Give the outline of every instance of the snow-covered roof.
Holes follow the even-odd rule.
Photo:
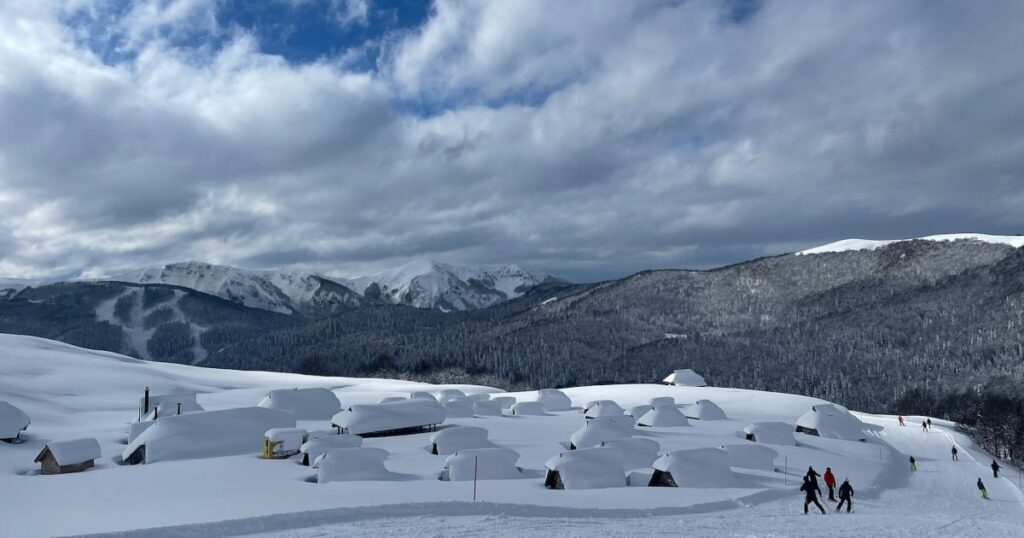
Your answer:
[[[573,433],[570,439],[571,446],[576,449],[593,447],[599,445],[603,442],[620,438],[629,437],[632,433],[616,421],[603,419],[595,419],[588,422],[577,431]]]
[[[465,481],[474,479],[474,469],[477,480],[496,480],[522,478],[524,474],[515,466],[520,456],[517,452],[509,449],[496,447],[460,450],[446,459],[443,478],[452,481]]]
[[[587,418],[592,418],[616,416],[620,416],[624,414],[624,409],[615,402],[610,400],[599,400],[588,402],[584,410],[584,416]]]
[[[540,389],[538,392],[538,401],[542,403],[544,410],[549,412],[560,411],[566,411],[571,409],[572,405],[571,401],[565,393],[557,389],[550,388],[546,389]]]
[[[338,448],[329,450],[318,459],[316,464],[318,469],[318,483],[325,483],[339,481],[387,481],[400,479],[399,475],[388,470],[384,463],[389,454],[385,449],[373,447],[361,447],[359,448]]]
[[[486,400],[488,401],[473,401],[473,415],[478,416],[502,416],[502,402]]]
[[[421,391],[410,392],[409,399],[420,399],[437,400],[437,398],[432,394],[428,392]]]
[[[683,413],[687,418],[703,420],[722,420],[727,418],[723,410],[716,404],[710,400],[702,399],[693,404],[689,405],[685,407]]]
[[[696,448],[673,451],[660,457],[653,464],[654,469],[670,473],[674,482],[680,487],[731,487],[736,485],[736,479],[730,469],[728,455],[724,450],[716,448]]]
[[[557,471],[565,489],[589,489],[626,486],[626,478],[621,451],[615,449],[602,447],[593,447],[566,452],[552,458],[546,463],[546,468],[550,471]]]
[[[663,381],[664,383],[679,386],[693,386],[698,387],[707,386],[707,384],[703,376],[702,376],[691,369],[679,369],[668,375]]]
[[[306,388],[302,389],[293,389],[271,390],[259,404],[260,407],[292,412],[298,420],[328,420],[341,409],[341,403],[332,391],[324,388]]]
[[[47,451],[52,455],[59,466],[74,465],[101,458],[101,451],[100,446],[96,439],[92,438],[82,438],[73,440],[48,442],[37,456],[34,462],[40,462]]]
[[[847,239],[838,241],[817,247],[797,252],[796,255],[805,255],[858,250],[873,250],[894,243],[914,240],[941,241],[971,240],[994,244],[1004,244],[1016,248],[1024,247],[1024,236],[1006,236],[969,233],[957,233],[955,234],[940,234],[911,239],[885,240]]]
[[[300,450],[305,456],[304,460],[309,464],[313,464],[320,456],[329,450],[339,448],[357,448],[362,446],[363,439],[357,435],[345,434],[339,435],[331,435],[317,438],[306,442],[301,445]]]
[[[754,436],[752,440],[758,443],[774,445],[783,445],[790,446],[795,445],[794,431],[795,425],[783,422],[768,421],[766,422],[757,422],[747,425],[743,431],[746,436]]]
[[[665,427],[688,426],[689,422],[680,410],[674,405],[656,405],[637,420],[637,426],[656,427]]]
[[[456,389],[448,389],[440,391],[437,398],[441,403],[445,403],[450,400],[458,398],[465,398],[466,394],[462,390]]]
[[[142,422],[147,421],[155,420],[159,418],[173,415],[200,412],[204,411],[204,408],[196,402],[187,400],[183,401],[176,401],[172,399],[166,399],[151,407],[151,411],[147,415],[143,417]]]
[[[131,441],[122,452],[123,459],[127,460],[139,448],[145,445],[145,463],[152,463],[156,461],[207,458],[259,452],[266,432],[274,428],[295,428],[295,416],[288,412],[258,407],[238,408],[162,417]]]
[[[449,399],[442,404],[445,410],[445,416],[448,418],[472,418],[474,415],[473,409],[474,401],[466,397],[455,397],[450,399]]]
[[[435,425],[445,422],[445,408],[435,400],[421,399],[417,398],[402,401],[379,404],[356,404],[334,415],[332,423],[345,429],[348,433],[361,434],[382,432]]]
[[[735,467],[770,471],[774,471],[774,461],[779,455],[777,451],[762,445],[747,443],[740,444],[728,444],[721,447],[728,455],[729,463],[731,467]]]
[[[179,392],[159,395],[150,394],[148,403],[150,411],[161,404],[172,404],[169,408],[175,408],[177,403],[197,403],[197,394],[194,392]],[[146,397],[140,397],[139,402],[139,409],[145,411]],[[161,409],[161,413],[167,409]]]
[[[652,409],[652,406],[648,404],[643,404],[634,406],[628,408],[625,412],[626,415],[635,418],[633,419],[638,419]]]
[[[621,452],[623,457],[624,469],[634,469],[650,467],[657,458],[660,447],[659,443],[652,439],[640,437],[627,437],[602,442],[600,446],[617,450]]]
[[[814,406],[797,420],[795,430],[827,438],[862,441],[866,439],[864,432],[865,425],[844,407],[834,404],[819,404]]]
[[[491,395],[490,399],[489,401],[497,403],[501,406],[502,409],[511,409],[516,402],[517,401],[515,397],[507,396],[497,396]]]
[[[677,405],[674,397],[664,396],[660,397],[651,398],[648,403],[651,407],[655,407],[661,405],[666,405],[675,407]]]
[[[476,393],[472,394],[469,394],[464,397],[474,402],[481,401],[486,401],[490,400],[490,394],[486,393]]]
[[[29,416],[19,408],[5,401],[0,400],[0,439],[12,439],[18,436],[21,431],[26,429],[30,425],[31,421]]]
[[[449,455],[462,450],[482,448],[489,448],[494,446],[488,439],[488,431],[484,428],[472,426],[460,426],[441,429],[430,436],[433,453],[441,455]]]
[[[391,397],[386,397],[379,399],[377,403],[387,403],[407,400],[408,398],[403,397],[399,396],[389,396]]]
[[[302,438],[306,435],[306,430],[301,428],[273,428],[265,431],[264,438],[274,441],[289,439],[289,440],[298,439],[300,445]]]
[[[547,416],[543,402],[537,401],[516,402],[511,409],[513,415],[522,416]]]

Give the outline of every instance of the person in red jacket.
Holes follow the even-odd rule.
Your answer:
[[[834,495],[836,481],[830,467],[826,467],[823,477],[825,484],[828,489],[829,499],[832,502],[836,502]]]

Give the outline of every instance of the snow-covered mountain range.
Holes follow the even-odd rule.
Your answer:
[[[937,241],[973,240],[993,244],[1005,244],[1017,248],[1024,246],[1024,236],[1016,236],[994,235],[971,233],[958,233],[954,234],[946,234],[934,235],[910,239],[890,240],[873,240],[852,238],[838,241],[798,252],[795,254],[802,255],[858,250],[873,250],[894,243],[916,240]]]
[[[193,261],[148,268],[112,275],[102,280],[147,284],[168,284],[192,289],[220,297],[249,307],[287,314],[298,313],[315,315],[326,314],[374,303],[404,304],[421,308],[437,308],[448,311],[483,308],[519,296],[529,288],[554,278],[547,274],[527,271],[513,265],[453,265],[430,260],[417,260],[376,274],[354,278],[291,270],[259,271]]]

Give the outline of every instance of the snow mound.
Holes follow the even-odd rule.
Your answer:
[[[663,405],[655,406],[637,420],[637,425],[647,427],[666,427],[689,426],[689,422],[680,410],[674,405]]]
[[[691,369],[681,369],[675,371],[667,376],[663,381],[664,384],[683,386],[702,387],[707,385],[705,378]]]
[[[5,440],[14,439],[18,437],[21,431],[27,429],[31,422],[30,418],[27,414],[17,407],[5,401],[0,400],[0,440]]]
[[[313,439],[302,444],[300,448],[300,453],[302,453],[302,463],[305,465],[313,465],[319,457],[331,449],[342,448],[358,448],[362,446],[363,440],[361,437],[349,434],[343,434],[339,435],[330,435]]]
[[[600,446],[617,450],[622,454],[624,468],[628,470],[644,468],[649,468],[658,457],[658,453],[660,446],[658,442],[652,439],[637,437],[631,437],[627,438],[620,438],[602,442]]]
[[[626,416],[632,417],[636,420],[638,420],[645,414],[652,409],[652,406],[648,404],[643,404],[630,407],[624,412]]]
[[[770,448],[760,445],[746,443],[748,444],[728,444],[721,447],[728,455],[729,462],[730,466],[735,467],[768,471],[775,471],[774,461],[778,456],[778,452]]]
[[[651,486],[690,487],[732,487],[736,485],[736,479],[730,469],[728,455],[724,450],[716,448],[694,448],[674,451],[664,455],[654,462],[653,467],[655,471],[651,479]]]
[[[495,446],[488,439],[488,431],[483,428],[472,426],[460,426],[440,430],[430,435],[431,453],[441,455],[450,455],[466,449],[491,448]]]
[[[64,441],[51,442],[46,445],[37,457],[35,461],[40,462],[43,454],[48,451],[52,454],[58,465],[63,466],[74,465],[101,458],[101,452],[100,446],[96,439],[92,438],[77,439]]]
[[[473,402],[473,407],[472,412],[474,416],[502,416],[503,413],[502,402],[488,400],[486,401],[477,401]]]
[[[543,403],[539,401],[525,401],[515,403],[511,409],[512,414],[518,416],[549,416]]]
[[[443,404],[446,418],[470,418],[474,417],[474,401],[466,397],[458,397],[447,400]]]
[[[342,409],[340,402],[333,392],[324,388],[308,388],[296,389],[271,390],[258,405],[265,408],[292,412],[297,420],[328,420]]]
[[[154,421],[161,417],[200,412],[204,411],[203,407],[193,400],[178,401],[175,399],[166,399],[159,402],[140,422],[147,421]]]
[[[379,404],[356,404],[334,415],[332,424],[343,429],[346,433],[357,434],[386,433],[428,427],[443,423],[445,419],[446,409],[437,401],[417,398],[408,400]]]
[[[460,481],[474,480],[474,476],[479,480],[498,480],[523,478],[523,474],[516,465],[520,454],[510,449],[495,447],[490,448],[483,448],[460,450],[446,459],[444,470],[441,476],[441,480]]]
[[[557,389],[550,389],[540,389],[538,392],[538,401],[542,404],[545,411],[554,412],[571,410],[572,404],[570,398],[563,392]]]
[[[701,420],[723,420],[727,418],[725,412],[716,404],[710,400],[704,399],[699,400],[695,403],[685,407],[683,412],[686,418]]]
[[[400,480],[401,476],[388,470],[384,463],[390,454],[385,450],[380,448],[359,447],[361,448],[339,448],[329,450],[318,459],[316,464],[318,469],[317,483],[326,483],[340,481],[389,481]]]
[[[437,401],[437,398],[429,392],[421,391],[416,391],[410,393],[409,399],[424,399]]]
[[[958,233],[956,234],[942,234],[910,239],[888,240],[847,239],[838,241],[817,247],[797,252],[796,255],[804,255],[861,250],[873,250],[894,243],[914,240],[941,241],[973,240],[993,244],[1004,244],[1016,248],[1024,247],[1024,236],[1005,236],[969,233]]]
[[[462,390],[456,389],[449,389],[440,391],[436,399],[443,404],[456,399],[466,398],[466,394]]]
[[[296,428],[273,428],[264,433],[264,451],[263,455],[265,458],[276,459],[286,458],[299,453],[301,447],[306,433],[306,429]]]
[[[404,397],[398,396],[392,396],[388,397],[385,397],[378,400],[377,404],[383,404],[395,402],[402,401],[409,399]]]
[[[744,436],[747,440],[764,444],[792,446],[796,444],[794,436],[794,425],[784,422],[769,421],[765,422],[756,422],[748,425],[743,429]]]
[[[604,419],[595,419],[588,422],[581,428],[572,434],[570,438],[570,448],[574,450],[577,449],[599,446],[603,442],[631,436],[632,432],[617,421]]]
[[[844,407],[834,404],[819,404],[814,406],[797,420],[795,431],[809,435],[842,440],[855,441],[863,441],[867,439],[864,433],[865,425]]]
[[[496,403],[500,406],[502,410],[506,410],[511,409],[516,402],[517,401],[515,397],[507,396],[497,396],[491,395],[489,401]]]
[[[159,461],[207,458],[259,452],[265,433],[273,428],[295,428],[295,417],[287,412],[257,407],[247,407],[215,411],[211,411],[160,418],[131,442],[122,452],[123,461],[130,464],[151,463]]]
[[[610,400],[597,400],[588,402],[584,410],[584,417],[590,419],[594,418],[620,416],[624,415],[624,409],[615,402]]]
[[[593,447],[563,453],[549,460],[545,466],[547,471],[544,485],[550,489],[591,489],[627,486],[622,453],[615,449],[600,447]]]

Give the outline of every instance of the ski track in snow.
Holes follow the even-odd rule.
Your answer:
[[[147,309],[143,309],[141,297],[132,308],[132,323],[126,324],[114,315],[114,309],[117,301],[123,296],[134,293],[142,294],[141,289],[130,289],[115,297],[101,303],[96,308],[95,314],[98,321],[105,321],[121,328],[125,331],[130,344],[139,356],[147,361],[152,359],[147,345],[149,340],[156,331],[156,327],[147,329],[144,325],[145,316],[162,307],[168,307],[174,312],[169,322],[187,322],[194,339],[192,351],[195,358],[191,364],[198,364],[204,361],[208,355],[207,351],[201,345],[200,338],[205,328],[188,321],[178,305],[185,292],[181,290],[173,290],[174,297],[164,302],[158,303]]]

